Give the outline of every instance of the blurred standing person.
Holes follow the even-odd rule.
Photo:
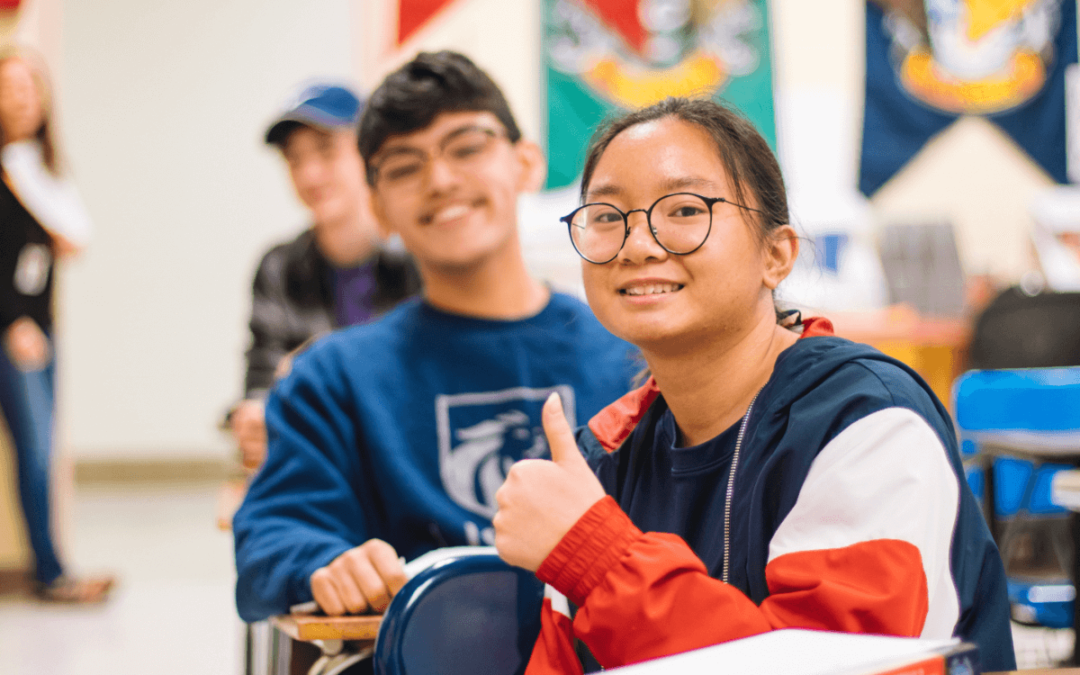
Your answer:
[[[311,339],[337,328],[366,322],[419,290],[419,277],[408,255],[380,247],[355,131],[363,107],[357,95],[343,86],[321,83],[305,87],[268,129],[264,141],[280,150],[297,195],[310,214],[311,225],[292,240],[273,246],[263,257],[254,280],[244,399],[229,414],[229,425],[239,446],[245,468],[256,469],[262,464],[267,449],[263,402],[285,357]]]
[[[77,253],[89,240],[90,222],[76,189],[62,169],[54,138],[49,83],[42,60],[23,49],[10,47],[0,53],[0,272],[0,331],[4,348],[0,350],[0,404],[16,451],[20,500],[35,561],[34,593],[46,601],[86,603],[105,600],[113,582],[109,577],[80,579],[67,576],[57,554],[50,517],[50,459],[53,447],[55,362],[52,305],[55,260]]]

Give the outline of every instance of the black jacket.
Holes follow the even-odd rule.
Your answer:
[[[291,241],[275,246],[266,253],[260,264],[253,283],[253,299],[250,325],[252,340],[246,355],[245,395],[249,398],[262,398],[272,385],[276,368],[283,357],[313,337],[337,328],[332,271],[331,265],[317,248],[313,231],[308,229]],[[377,252],[373,306],[376,314],[383,313],[420,289],[420,278],[413,263],[407,254],[381,249]]]

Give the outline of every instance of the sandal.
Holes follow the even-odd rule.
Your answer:
[[[34,595],[43,602],[72,604],[99,604],[105,601],[108,597],[115,580],[110,576],[79,578],[62,576],[47,584],[37,583],[34,588]]]

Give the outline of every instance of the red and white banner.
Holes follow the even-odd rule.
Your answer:
[[[397,16],[397,45],[399,46],[405,43],[432,18],[448,6],[452,4],[457,0],[399,0]]]

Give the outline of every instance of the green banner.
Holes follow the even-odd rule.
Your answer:
[[[766,0],[544,0],[544,60],[547,100],[546,138],[549,163],[547,189],[567,187],[579,179],[589,138],[601,120],[627,110],[648,106],[668,96],[710,97],[734,106],[753,122],[775,151],[775,132],[768,8]]]

